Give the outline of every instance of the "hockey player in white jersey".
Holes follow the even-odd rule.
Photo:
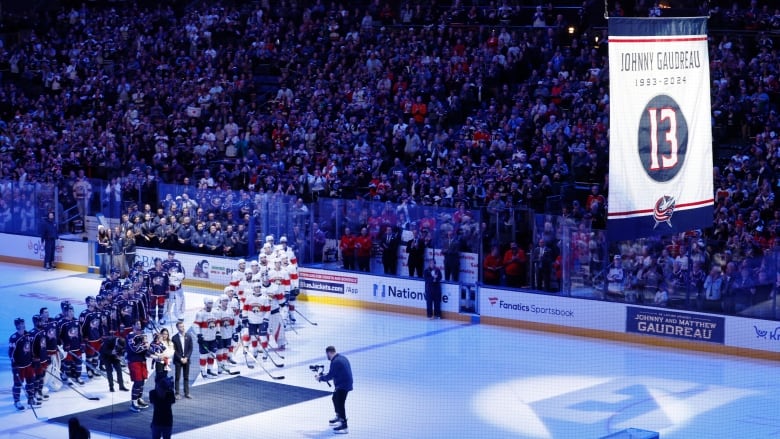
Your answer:
[[[255,278],[257,280],[261,279],[262,275],[267,274],[271,268],[270,263],[269,265],[270,257],[266,254],[262,252],[259,256],[259,262],[257,266],[252,268],[257,270],[257,274]]]
[[[236,293],[236,296],[239,301],[243,302],[246,283],[246,277],[245,270],[236,270],[231,273],[231,279],[228,285],[233,288],[234,293]]]
[[[285,350],[287,343],[283,318],[281,311],[284,307],[286,311],[286,302],[284,290],[285,280],[289,285],[289,279],[287,279],[287,272],[281,269],[281,261],[276,260],[273,265],[277,266],[275,271],[269,272],[269,285],[263,288],[263,294],[269,296],[271,309],[270,312],[268,333],[270,339],[274,340],[277,350]],[[275,275],[276,278],[270,277]]]
[[[227,360],[230,364],[237,364],[234,358],[234,353],[240,349],[243,333],[249,329],[242,326],[242,319],[241,312],[243,305],[235,293],[235,288],[229,285],[224,290],[224,294],[228,299],[228,303],[227,307],[233,312],[233,316],[235,323],[235,328],[231,343],[229,348],[229,352]]]
[[[216,359],[218,366],[219,373],[224,372],[230,374],[238,373],[230,370],[229,363],[235,364],[231,357],[234,349],[233,343],[238,340],[238,334],[236,331],[238,324],[235,309],[237,302],[231,305],[231,298],[226,294],[222,294],[219,298],[219,304],[215,312],[219,325],[217,335],[217,344]],[[232,287],[229,286],[225,288],[225,292],[230,291],[232,295]]]
[[[290,289],[291,283],[288,270],[282,266],[282,262],[281,258],[274,258],[273,262],[273,266],[269,271],[269,276],[270,282],[277,286],[273,298],[279,305],[282,313],[281,317],[283,321],[288,318],[287,299]]]
[[[214,370],[216,368],[215,364],[217,348],[217,336],[219,329],[219,321],[213,307],[214,299],[207,296],[204,300],[204,308],[200,310],[196,313],[194,323],[200,357],[199,361],[202,377],[217,376],[219,372]]]
[[[267,359],[265,352],[268,347],[268,330],[271,307],[269,297],[263,293],[264,287],[261,282],[255,281],[252,286],[252,294],[248,295],[242,309],[242,324],[248,328],[247,334],[243,336],[246,344],[251,343],[251,347],[250,354],[256,358],[258,354],[258,344],[264,352],[263,359]],[[264,276],[263,283],[270,286],[268,279]],[[247,361],[247,366],[253,369],[253,365]]]
[[[277,249],[277,252],[280,257],[286,256],[290,262],[297,265],[297,258],[292,248],[288,246],[288,241],[286,236],[282,236],[280,239],[280,243]]]
[[[264,255],[270,260],[274,255],[274,247],[272,242],[267,241],[263,246],[260,252],[260,256]]]
[[[282,255],[282,266],[287,270],[290,282],[289,292],[287,295],[287,307],[289,312],[288,317],[290,324],[295,324],[296,320],[294,315],[295,309],[295,303],[299,294],[299,279],[297,259],[294,261],[289,259],[287,255]]]

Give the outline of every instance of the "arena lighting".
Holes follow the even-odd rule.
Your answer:
[[[575,32],[575,27],[570,25],[567,29],[569,35],[573,35]]]
[[[612,431],[635,427],[659,432],[662,436],[684,428],[690,421],[700,415],[716,410],[727,410],[726,406],[741,399],[758,395],[761,391],[718,385],[704,385],[700,383],[642,375],[617,376],[557,375],[537,375],[493,384],[483,390],[471,400],[471,408],[482,419],[498,428],[529,438],[551,439],[562,434],[558,426],[565,425],[570,429],[572,425],[591,426],[606,426]]]

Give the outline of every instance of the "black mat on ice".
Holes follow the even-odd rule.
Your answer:
[[[300,387],[236,376],[231,378],[191,387],[191,393],[194,399],[179,399],[174,406],[174,423],[173,434],[180,433],[245,416],[331,395],[331,392]],[[140,438],[149,436],[152,413],[152,407],[137,413],[129,412],[129,395],[124,391],[116,395],[127,395],[127,401],[110,406],[50,419],[49,421],[66,425],[71,417],[75,416],[93,432],[100,432],[120,437]],[[148,388],[143,398],[148,399]]]

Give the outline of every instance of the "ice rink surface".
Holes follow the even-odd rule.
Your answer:
[[[289,346],[281,369],[268,365],[269,372],[286,376],[280,383],[326,390],[325,384],[315,382],[309,364],[328,364],[323,348],[332,344],[351,361],[356,386],[346,401],[350,438],[600,438],[627,428],[658,431],[661,438],[780,438],[780,400],[778,364],[769,361],[652,347],[461,322],[348,308],[298,301],[298,309],[318,326],[314,326],[299,317],[296,332],[288,331]],[[12,404],[10,363],[7,354],[8,339],[14,331],[13,319],[22,316],[31,328],[31,316],[46,305],[55,316],[63,299],[73,302],[77,316],[84,308],[83,298],[97,293],[100,282],[97,276],[63,270],[45,271],[38,267],[0,264],[0,296],[5,303],[0,308],[0,342],[3,352],[0,364],[0,438],[65,438],[68,432],[64,426],[38,420],[30,409],[19,413]],[[335,436],[327,424],[334,412],[329,396],[178,434],[174,424],[174,438],[325,438]],[[42,418],[54,418],[122,401],[129,409],[129,394],[108,392],[106,380],[97,377],[78,389],[101,398],[92,402],[65,388],[53,394],[36,413]],[[187,308],[185,322],[189,324],[202,302],[202,294],[186,292]],[[271,380],[261,368],[250,370],[239,364],[242,376]],[[122,438],[121,432],[92,432],[92,438]],[[198,401],[198,377],[191,392],[198,403],[209,404],[209,400]],[[80,419],[89,428],[89,419]]]

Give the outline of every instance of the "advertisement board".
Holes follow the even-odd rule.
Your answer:
[[[776,321],[765,320],[736,317],[727,317],[727,330],[725,333],[725,344],[731,346],[735,346],[763,351],[780,352],[780,322]]]
[[[42,263],[44,256],[44,249],[40,239],[36,237],[7,234],[0,234],[0,238],[3,244],[0,248],[0,256],[4,256],[10,258],[34,261]],[[60,264],[74,265],[80,267],[87,267],[89,265],[89,247],[87,242],[77,241],[70,241],[61,239],[57,241],[55,248],[55,265]]]
[[[301,267],[299,271],[299,284],[302,293],[315,297],[335,298],[373,304],[384,304],[417,309],[424,309],[426,305],[424,282],[421,278],[394,278],[361,273],[345,273]],[[458,312],[458,296],[459,292],[457,284],[442,283],[442,311],[447,312]]]
[[[176,252],[175,258],[179,260],[184,268],[186,281],[198,281],[202,283],[211,284],[222,287],[229,283],[231,274],[237,267],[237,260],[240,258],[231,258],[208,255],[182,253]],[[136,253],[136,261],[142,261],[146,270],[154,266],[154,259],[159,258],[163,260],[167,259],[168,255],[168,251],[164,250],[144,248],[138,247]]]
[[[694,313],[661,308],[651,308],[628,306],[626,310],[626,332],[680,339],[685,340],[717,343],[724,344],[725,332],[725,317]]]
[[[479,292],[479,312],[482,317],[492,317],[510,320],[518,320],[546,324],[551,324],[579,328],[620,332],[624,331],[623,322],[626,310],[618,304],[598,301],[576,299],[523,292],[515,290],[496,289],[482,287]]]

